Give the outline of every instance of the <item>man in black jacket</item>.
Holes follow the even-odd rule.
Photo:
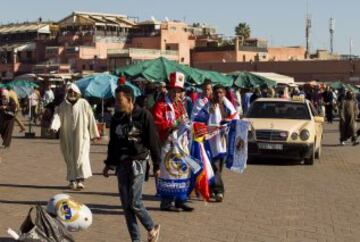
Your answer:
[[[148,241],[157,241],[159,236],[160,229],[160,225],[155,225],[147,210],[145,208],[142,201],[142,189],[145,178],[147,163],[150,154],[153,162],[153,171],[155,176],[159,176],[160,152],[160,148],[158,136],[151,113],[144,109],[134,104],[134,95],[131,88],[121,84],[116,90],[116,99],[118,103],[120,112],[115,113],[111,121],[110,134],[110,141],[108,147],[108,156],[105,162],[105,167],[102,174],[107,178],[109,175],[109,170],[116,168],[120,196],[125,215],[128,228],[132,241],[140,241],[140,231],[136,220],[136,216],[144,226],[148,232]]]

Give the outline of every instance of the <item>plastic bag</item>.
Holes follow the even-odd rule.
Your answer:
[[[45,209],[38,205],[30,209],[27,217],[23,223],[20,228],[21,235],[20,236],[19,241],[28,242],[75,242],[75,241],[69,231],[67,231],[63,224],[59,221],[48,214]],[[34,219],[34,214],[35,216],[35,222]]]

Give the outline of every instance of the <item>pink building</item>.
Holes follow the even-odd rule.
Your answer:
[[[191,60],[192,65],[198,65],[208,63],[216,63],[239,62],[257,62],[278,61],[301,60],[305,60],[305,48],[301,47],[268,47],[267,40],[255,39],[248,39],[242,45],[240,40],[236,38],[228,43],[223,40],[219,37],[218,39],[198,39],[196,46],[192,51]]]
[[[34,64],[41,62],[45,60],[45,48],[46,44],[54,40],[56,32],[56,27],[53,23],[34,22],[30,23],[12,24],[0,26],[0,80],[8,80],[13,79],[15,75],[17,75],[32,72]]]
[[[159,57],[164,57],[177,62],[189,65],[190,63],[190,51],[195,45],[195,39],[192,32],[188,28],[186,24],[182,22],[172,21],[166,21],[162,22],[154,20],[137,23],[128,35],[128,40],[124,48],[112,49],[108,50],[109,69],[112,70],[117,67],[131,64],[140,61],[158,58]]]

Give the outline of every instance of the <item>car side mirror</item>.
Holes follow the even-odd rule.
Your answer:
[[[325,119],[324,121],[324,117],[320,116],[315,116],[314,119],[316,123],[324,123]]]

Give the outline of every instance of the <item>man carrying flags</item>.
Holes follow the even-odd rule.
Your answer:
[[[167,95],[158,100],[153,109],[154,120],[158,130],[162,147],[162,161],[160,167],[160,175],[157,186],[161,199],[161,203],[160,208],[165,211],[193,211],[193,209],[185,204],[189,188],[190,178],[190,172],[188,164],[184,160],[183,154],[186,153],[189,143],[188,135],[189,137],[188,119],[186,111],[181,101],[181,93],[184,89],[185,77],[182,73],[176,72],[170,74],[168,87],[169,91]],[[171,203],[175,200],[175,206]]]
[[[207,139],[208,145],[208,150],[210,153],[212,167],[215,175],[214,180],[210,185],[210,191],[212,195],[218,202],[222,202],[224,197],[224,186],[221,174],[223,169],[227,151],[227,137],[226,130],[229,122],[234,119],[238,119],[238,114],[233,105],[225,96],[226,92],[224,87],[220,85],[215,86],[213,91],[214,93],[212,98],[205,100],[203,97],[202,109],[200,105],[195,105],[193,113],[193,120],[196,122],[202,122],[207,124],[207,132],[210,134]]]

